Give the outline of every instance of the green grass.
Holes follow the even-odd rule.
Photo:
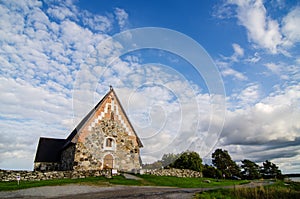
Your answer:
[[[133,185],[137,186],[142,185],[144,184],[140,181],[138,180],[125,179],[125,177],[121,176],[114,176],[113,178],[109,179],[106,180],[111,184],[120,185]]]
[[[60,179],[37,181],[21,181],[19,186],[16,181],[10,182],[0,182],[0,191],[14,190],[34,187],[47,186],[53,186],[69,184],[76,184],[91,185],[102,186],[121,185],[150,186],[164,186],[186,188],[195,188],[223,186],[246,183],[249,181],[245,181],[241,180],[240,181],[230,180],[221,180],[219,181],[214,179],[202,178],[182,178],[166,176],[141,175],[137,175],[143,180],[133,180],[125,179],[122,175],[116,176],[110,179],[103,177],[91,177],[79,179]],[[204,182],[204,180],[210,180],[211,183]]]
[[[135,180],[130,180],[126,179],[122,176],[114,176],[113,178],[109,179],[108,179],[104,177],[92,177],[77,179],[57,179],[51,180],[31,181],[21,181],[19,185],[18,185],[16,181],[10,182],[0,182],[0,191],[6,191],[11,190],[24,189],[33,187],[48,186],[53,186],[71,184],[95,185],[98,186],[110,186],[111,184],[126,185],[140,185],[140,182]]]
[[[221,189],[208,191],[200,193],[195,196],[196,199],[225,199],[229,198],[234,199],[271,199],[300,198],[300,183],[293,182],[285,183],[282,181],[277,181],[277,182],[271,185],[252,188],[247,188],[225,189]]]
[[[206,178],[181,178],[169,176],[160,176],[144,175],[140,175],[142,176],[138,176],[141,178],[151,185],[151,184],[155,186],[167,186],[185,188],[204,188],[221,186],[225,186],[243,184],[250,182],[246,180],[221,180]],[[209,183],[205,182],[205,180],[209,180],[211,182]]]

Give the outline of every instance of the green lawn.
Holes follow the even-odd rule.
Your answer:
[[[262,199],[266,198],[275,199],[289,199],[300,198],[300,183],[293,182],[285,183],[282,181],[277,181],[277,182],[271,185],[258,187],[254,188],[247,188],[225,189],[220,189],[208,191],[200,193],[195,196],[195,199],[250,199]]]
[[[79,179],[57,179],[53,180],[33,181],[21,181],[19,186],[16,181],[12,182],[0,182],[0,191],[14,190],[19,189],[23,189],[32,187],[49,186],[61,185],[70,184],[76,184],[93,185],[100,186],[123,185],[148,186],[165,186],[186,188],[209,187],[224,186],[238,184],[246,183],[249,181],[239,180],[238,181],[232,180],[221,180],[219,181],[214,179],[200,178],[182,178],[166,176],[141,175],[137,175],[143,180],[133,180],[125,179],[122,175],[116,176],[110,179],[103,177],[91,177]],[[204,182],[204,181],[209,179],[210,183]]]
[[[113,184],[126,185],[138,185],[142,184],[139,181],[126,179],[122,176],[114,176],[113,178],[109,179],[108,179],[104,177],[92,177],[77,179],[57,179],[51,180],[31,181],[21,181],[19,185],[18,185],[16,181],[10,182],[0,182],[0,191],[14,190],[34,187],[47,186],[53,186],[69,184],[81,184],[88,185],[105,186],[109,186]]]
[[[206,178],[181,178],[169,176],[160,176],[146,175],[142,175],[138,177],[140,177],[145,180],[145,181],[151,185],[152,184],[156,186],[167,186],[185,188],[205,188],[210,187],[225,186],[242,184],[249,183],[249,181],[245,180],[221,180]],[[208,180],[210,181],[210,183],[204,182]]]

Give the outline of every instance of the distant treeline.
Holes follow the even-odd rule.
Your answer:
[[[296,173],[298,174],[284,174],[285,177],[300,177],[300,173]]]
[[[190,151],[187,151],[180,154],[175,154],[171,153],[163,155],[161,160],[159,160],[150,164],[143,164],[143,169],[154,169],[169,168],[188,169],[197,171],[202,172],[204,177],[216,178],[239,179],[249,179],[249,180],[262,178],[266,179],[275,178],[279,179],[285,177],[280,170],[277,165],[267,160],[260,165],[258,165],[254,162],[250,160],[246,159],[242,160],[240,165],[233,161],[227,150],[217,149],[212,154],[212,165],[202,164],[202,160],[198,153]],[[299,177],[300,174],[288,174],[287,177]]]

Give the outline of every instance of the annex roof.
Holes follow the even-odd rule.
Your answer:
[[[39,141],[35,159],[35,162],[59,162],[60,160],[60,154],[61,150],[64,145],[66,141],[65,139],[58,139],[41,137]]]

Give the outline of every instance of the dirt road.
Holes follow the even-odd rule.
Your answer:
[[[101,187],[97,186],[77,185],[66,185],[64,186],[52,186],[33,188],[21,190],[4,192],[0,192],[0,198],[20,198],[24,199],[35,198],[51,198],[74,199],[80,199],[84,198],[91,199],[100,199],[107,198],[105,199],[116,198],[126,198],[124,199],[139,198],[164,199],[171,198],[192,198],[194,194],[199,192],[217,188],[176,188],[160,187],[126,186],[119,186]],[[258,182],[242,185],[238,185],[235,187],[254,187],[259,186],[266,185],[266,182]],[[233,186],[221,187],[224,188],[233,188]]]

